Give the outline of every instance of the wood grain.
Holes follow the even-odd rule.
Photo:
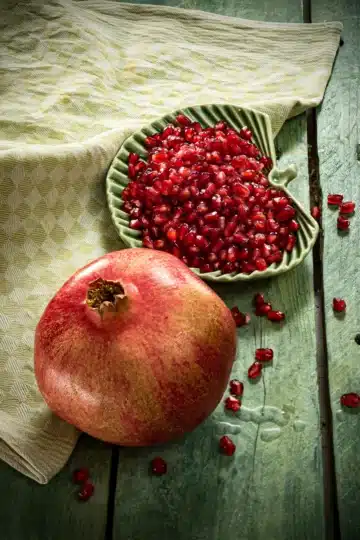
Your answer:
[[[339,512],[342,540],[352,540],[360,537],[360,515],[358,510],[360,487],[360,416],[359,411],[342,411],[339,402],[341,394],[352,391],[360,392],[360,382],[358,366],[360,361],[360,349],[353,339],[360,330],[360,313],[358,297],[360,286],[359,264],[360,250],[359,219],[360,185],[359,181],[360,169],[356,149],[360,139],[360,97],[359,93],[360,77],[359,73],[360,59],[359,41],[360,37],[360,3],[356,0],[312,0],[312,22],[338,20],[344,23],[344,45],[339,50],[332,77],[328,86],[323,104],[318,116],[318,144],[320,164],[320,178],[323,195],[324,254],[323,255],[326,323],[330,386],[333,417],[335,454]],[[345,200],[355,200],[359,208],[351,220],[351,230],[349,234],[342,235],[337,232],[336,225],[337,211],[327,208],[326,197],[330,193],[344,193]],[[345,317],[335,317],[332,308],[332,297],[344,297],[348,306]]]
[[[261,289],[278,309],[286,311],[288,322],[281,328],[254,317],[250,326],[239,330],[238,356],[233,374],[246,382],[242,411],[237,416],[226,414],[221,404],[211,418],[194,432],[178,442],[155,449],[120,450],[113,540],[161,540],[169,538],[176,540],[219,540],[227,538],[261,540],[324,539],[322,480],[318,396],[316,376],[316,353],[312,261],[310,256],[305,263],[290,273],[270,281],[247,286],[217,287],[217,291],[230,306],[237,304],[242,311],[250,311],[252,295]],[[188,0],[174,5],[257,19],[302,22],[301,3],[281,1],[271,2]],[[295,196],[306,205],[309,191],[307,168],[306,120],[303,116],[288,122],[277,139],[281,154],[280,167],[295,162],[299,169],[298,179],[291,188]],[[255,385],[246,381],[247,368],[252,363],[255,347],[271,346],[275,352],[274,364],[266,368],[262,380]],[[168,461],[169,475],[159,478],[151,477],[148,472],[150,458],[160,454]],[[222,457],[218,451],[218,438],[229,433],[238,446],[235,458]]]

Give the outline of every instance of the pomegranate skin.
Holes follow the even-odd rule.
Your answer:
[[[236,352],[236,328],[231,312],[216,294],[177,258],[165,252],[136,248],[109,253],[77,271],[61,288],[47,306],[37,326],[35,336],[35,374],[39,388],[50,409],[60,417],[80,430],[105,441],[126,446],[143,446],[163,443],[192,430],[210,414],[221,400],[227,385]],[[97,310],[92,308],[86,302],[89,285],[98,278],[120,282],[126,294],[117,313],[105,313],[102,318]]]

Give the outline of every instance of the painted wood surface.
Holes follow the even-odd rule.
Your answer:
[[[318,115],[318,140],[320,167],[320,178],[323,194],[324,255],[323,259],[329,375],[333,416],[335,455],[339,512],[342,540],[354,540],[360,538],[360,515],[359,511],[360,475],[360,410],[341,410],[339,399],[342,394],[353,391],[360,393],[359,365],[360,361],[360,348],[353,339],[360,330],[360,312],[358,299],[360,288],[360,218],[360,158],[355,150],[360,141],[360,36],[360,3],[356,0],[312,0],[312,22],[339,20],[344,24],[343,38],[345,43],[339,50],[332,77],[328,86],[325,99]],[[357,211],[351,220],[351,231],[347,234],[339,234],[336,227],[337,211],[327,208],[326,199],[328,193],[343,193],[346,200],[354,200],[357,204]],[[347,312],[344,318],[335,316],[332,309],[333,297],[341,297],[347,300]]]
[[[120,449],[115,511],[114,540],[219,540],[227,538],[260,540],[323,539],[323,507],[318,394],[316,378],[316,349],[312,262],[311,256],[296,270],[269,282],[259,282],[254,285],[223,286],[216,289],[229,306],[237,304],[242,311],[250,311],[253,294],[261,289],[278,309],[286,311],[288,322],[281,328],[254,317],[249,327],[239,330],[238,356],[233,375],[245,381],[243,408],[239,414],[226,415],[222,404],[207,422],[181,441],[160,448],[131,450]],[[302,22],[302,3],[281,1],[271,2],[186,0],[168,4],[257,19]],[[282,153],[280,166],[295,162],[299,169],[299,175],[292,188],[294,195],[306,204],[309,197],[307,161],[306,121],[303,116],[290,121],[283,129],[278,139],[278,146]],[[266,368],[262,380],[255,384],[247,383],[247,367],[252,363],[255,349],[261,345],[274,348],[275,354],[273,365]],[[169,471],[165,477],[151,477],[148,471],[150,459],[157,455],[163,456],[168,463]],[[223,433],[230,435],[238,447],[234,459],[219,455],[218,440]]]

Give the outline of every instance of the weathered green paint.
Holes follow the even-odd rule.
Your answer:
[[[215,288],[230,306],[235,303],[244,311],[251,310],[251,300],[254,293],[262,289],[275,306],[286,311],[288,323],[281,329],[263,320],[261,332],[258,319],[253,318],[251,326],[239,330],[239,350],[234,375],[246,381],[247,368],[253,360],[255,348],[261,345],[274,347],[275,355],[273,366],[266,367],[263,379],[257,384],[246,383],[242,412],[238,418],[225,414],[221,404],[212,418],[194,432],[179,442],[155,449],[121,450],[117,486],[114,531],[114,540],[161,540],[171,538],[175,540],[218,540],[229,538],[258,540],[323,539],[322,479],[318,400],[315,353],[315,324],[312,267],[310,256],[299,268],[275,280],[247,286],[219,286]],[[206,9],[227,15],[234,15],[256,19],[298,22],[302,20],[301,3],[287,7],[287,2],[277,0],[276,4],[267,2],[203,1],[166,2],[165,3],[189,8]],[[299,177],[292,187],[295,196],[306,204],[308,193],[306,130],[305,118],[301,117],[288,122],[278,138],[278,145],[283,154],[280,166],[295,162],[299,168]],[[160,478],[149,477],[148,470],[150,459],[159,453],[168,461],[169,471],[167,476]],[[229,459],[218,454],[218,439],[223,434],[231,434],[237,445],[236,456]]]
[[[80,440],[66,467],[47,485],[40,485],[22,475],[0,460],[0,483],[1,487],[0,504],[0,540],[76,540],[80,539],[99,540],[104,538],[106,522],[111,449],[109,446],[84,435]],[[86,504],[78,501],[76,495],[78,487],[72,483],[72,471],[79,467],[88,467],[96,487],[95,495]]]
[[[360,514],[358,509],[360,489],[360,411],[341,411],[339,400],[341,394],[351,391],[360,392],[360,347],[354,342],[354,337],[360,330],[359,292],[360,288],[359,258],[360,250],[359,220],[360,188],[360,163],[357,159],[357,146],[360,142],[359,136],[360,116],[360,99],[359,95],[360,77],[359,71],[360,61],[359,35],[360,29],[360,3],[356,0],[312,0],[312,22],[340,20],[344,23],[344,45],[339,50],[332,77],[328,86],[324,102],[318,117],[318,138],[320,165],[320,175],[323,194],[324,258],[323,256],[327,338],[329,361],[329,378],[333,413],[335,454],[340,522],[343,540],[354,540],[360,538]],[[344,193],[345,200],[354,200],[357,205],[356,213],[351,219],[351,230],[349,234],[342,235],[337,232],[336,225],[337,212],[326,207],[326,196],[330,193]],[[347,312],[344,318],[335,316],[332,309],[332,297],[343,297],[347,302]]]

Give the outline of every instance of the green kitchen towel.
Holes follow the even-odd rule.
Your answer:
[[[38,392],[33,371],[33,343],[35,326],[49,299],[75,269],[108,251],[118,249],[120,244],[110,220],[104,195],[104,176],[119,145],[134,129],[176,108],[195,104],[224,103],[252,106],[269,114],[275,135],[286,119],[320,103],[331,71],[342,27],[340,23],[306,24],[261,23],[183,9],[128,4],[109,1],[32,0],[16,1],[4,0],[0,7],[0,381],[0,457],[12,466],[40,483],[45,483],[61,469],[76,444],[78,432],[51,414]]]

